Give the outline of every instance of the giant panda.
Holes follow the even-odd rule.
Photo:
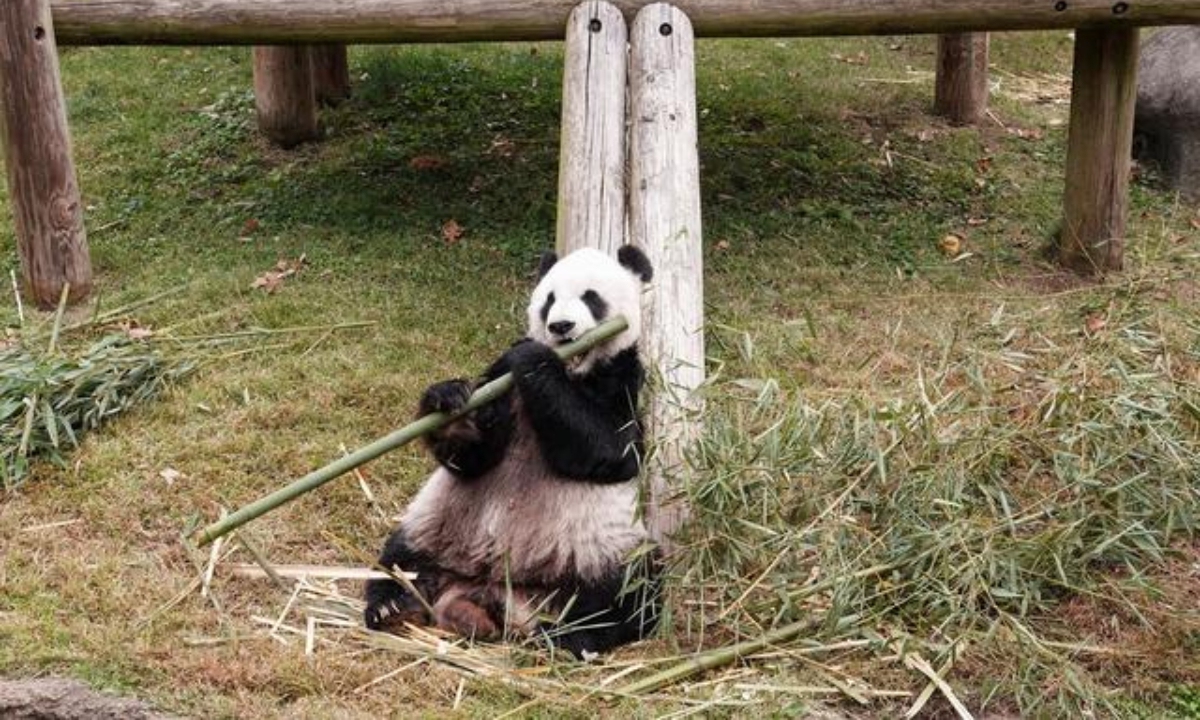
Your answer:
[[[658,562],[637,511],[639,467],[643,443],[637,403],[645,372],[638,355],[642,288],[654,272],[646,256],[634,246],[623,246],[614,257],[593,248],[579,249],[560,259],[550,252],[543,256],[528,306],[528,334],[493,363],[476,384],[458,378],[430,385],[419,402],[419,414],[459,411],[477,385],[512,371],[515,391],[427,436],[425,442],[439,464],[401,516],[399,527],[388,537],[378,564],[387,571],[417,573],[407,589],[393,578],[370,580],[365,589],[365,623],[371,629],[396,630],[406,623],[432,625],[476,639],[542,636],[581,658],[641,638],[655,627],[658,614]],[[592,350],[565,363],[552,352],[616,313],[625,316],[629,328]]]

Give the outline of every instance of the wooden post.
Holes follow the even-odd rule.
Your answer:
[[[1058,257],[1063,265],[1082,273],[1098,274],[1122,269],[1135,104],[1138,55],[1138,30],[1130,29],[1080,29],[1076,33],[1066,170],[1063,226],[1059,240]]]
[[[310,48],[315,95],[319,103],[330,106],[336,106],[348,98],[351,92],[347,49],[345,45],[337,44],[320,44]]]
[[[966,125],[974,124],[982,120],[987,109],[988,97],[988,71],[989,33],[953,33],[939,36],[938,41],[934,112],[955,124]]]
[[[580,4],[571,14],[567,25],[561,127],[556,244],[560,256],[581,247],[594,247],[612,256],[625,241],[626,202],[625,195],[625,110],[627,51],[627,29],[624,17],[616,7],[601,0],[589,0]]]
[[[253,71],[259,129],[272,141],[282,147],[288,148],[319,137],[319,129],[310,50],[308,46],[255,46],[253,53]]]
[[[654,266],[655,277],[648,292],[643,338],[654,381],[648,425],[654,449],[650,461],[650,499],[646,516],[652,534],[660,542],[667,541],[687,514],[684,503],[672,498],[685,473],[685,450],[695,437],[701,403],[696,391],[704,380],[704,335],[701,224],[693,29],[686,15],[668,4],[651,4],[638,13],[631,28],[630,99],[630,191],[629,230],[632,242],[644,250]]]
[[[59,302],[64,283],[70,284],[69,302],[85,298],[92,285],[91,263],[82,218],[82,205],[73,161],[54,33],[48,0],[0,0],[0,117],[8,176],[8,190],[12,203],[25,292],[40,308],[52,308]]]

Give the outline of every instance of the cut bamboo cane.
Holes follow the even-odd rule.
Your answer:
[[[493,401],[511,390],[513,383],[511,372],[506,374],[478,388],[461,411],[454,414],[434,413],[425,416],[388,435],[365,446],[244,507],[201,530],[197,538],[197,545],[203,546],[272,510],[392,450],[402,446],[447,424],[457,418]],[[624,317],[617,316],[602,323],[571,343],[554,348],[557,355],[564,360],[583,353],[624,331],[628,326]]]

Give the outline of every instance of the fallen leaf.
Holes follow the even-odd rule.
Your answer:
[[[1106,327],[1107,323],[1106,319],[1102,316],[1098,315],[1090,315],[1086,318],[1085,327],[1088,335],[1096,335]]]
[[[942,238],[939,243],[939,248],[944,255],[952,258],[958,256],[962,250],[963,238],[957,234],[949,233]]]
[[[516,146],[512,140],[503,136],[496,136],[492,141],[488,150],[486,151],[488,155],[504,158],[510,158],[515,154]]]
[[[441,229],[441,233],[444,240],[449,244],[454,244],[460,239],[464,232],[464,228],[454,219],[450,219],[444,223]]]
[[[443,157],[435,155],[418,155],[410,159],[409,163],[409,167],[415,170],[431,170],[440,168],[445,166],[448,161]]]
[[[244,223],[239,234],[239,237],[246,238],[254,234],[260,227],[260,221],[255,218],[248,218]]]
[[[976,165],[978,173],[987,173],[991,168],[993,158],[989,156],[984,156],[977,160]]]
[[[264,272],[256,278],[251,287],[255,289],[262,289],[269,294],[272,294],[281,288],[285,280],[295,275],[308,264],[306,254],[302,254],[297,258],[293,259],[281,258],[275,265],[273,269]]]
[[[1041,140],[1044,136],[1044,132],[1038,128],[1027,128],[1029,129],[1015,127],[1008,128],[1009,135],[1010,134],[1022,139],[1035,140]]]

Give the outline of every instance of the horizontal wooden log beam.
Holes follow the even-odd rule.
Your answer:
[[[117,44],[216,44],[383,43],[542,40],[562,40],[574,0],[52,0],[53,18],[60,45]],[[1110,28],[1200,23],[1200,0],[891,0],[678,0],[675,4],[689,16],[698,36],[809,36],[940,33],[1075,28]],[[615,0],[629,20],[650,0]]]

